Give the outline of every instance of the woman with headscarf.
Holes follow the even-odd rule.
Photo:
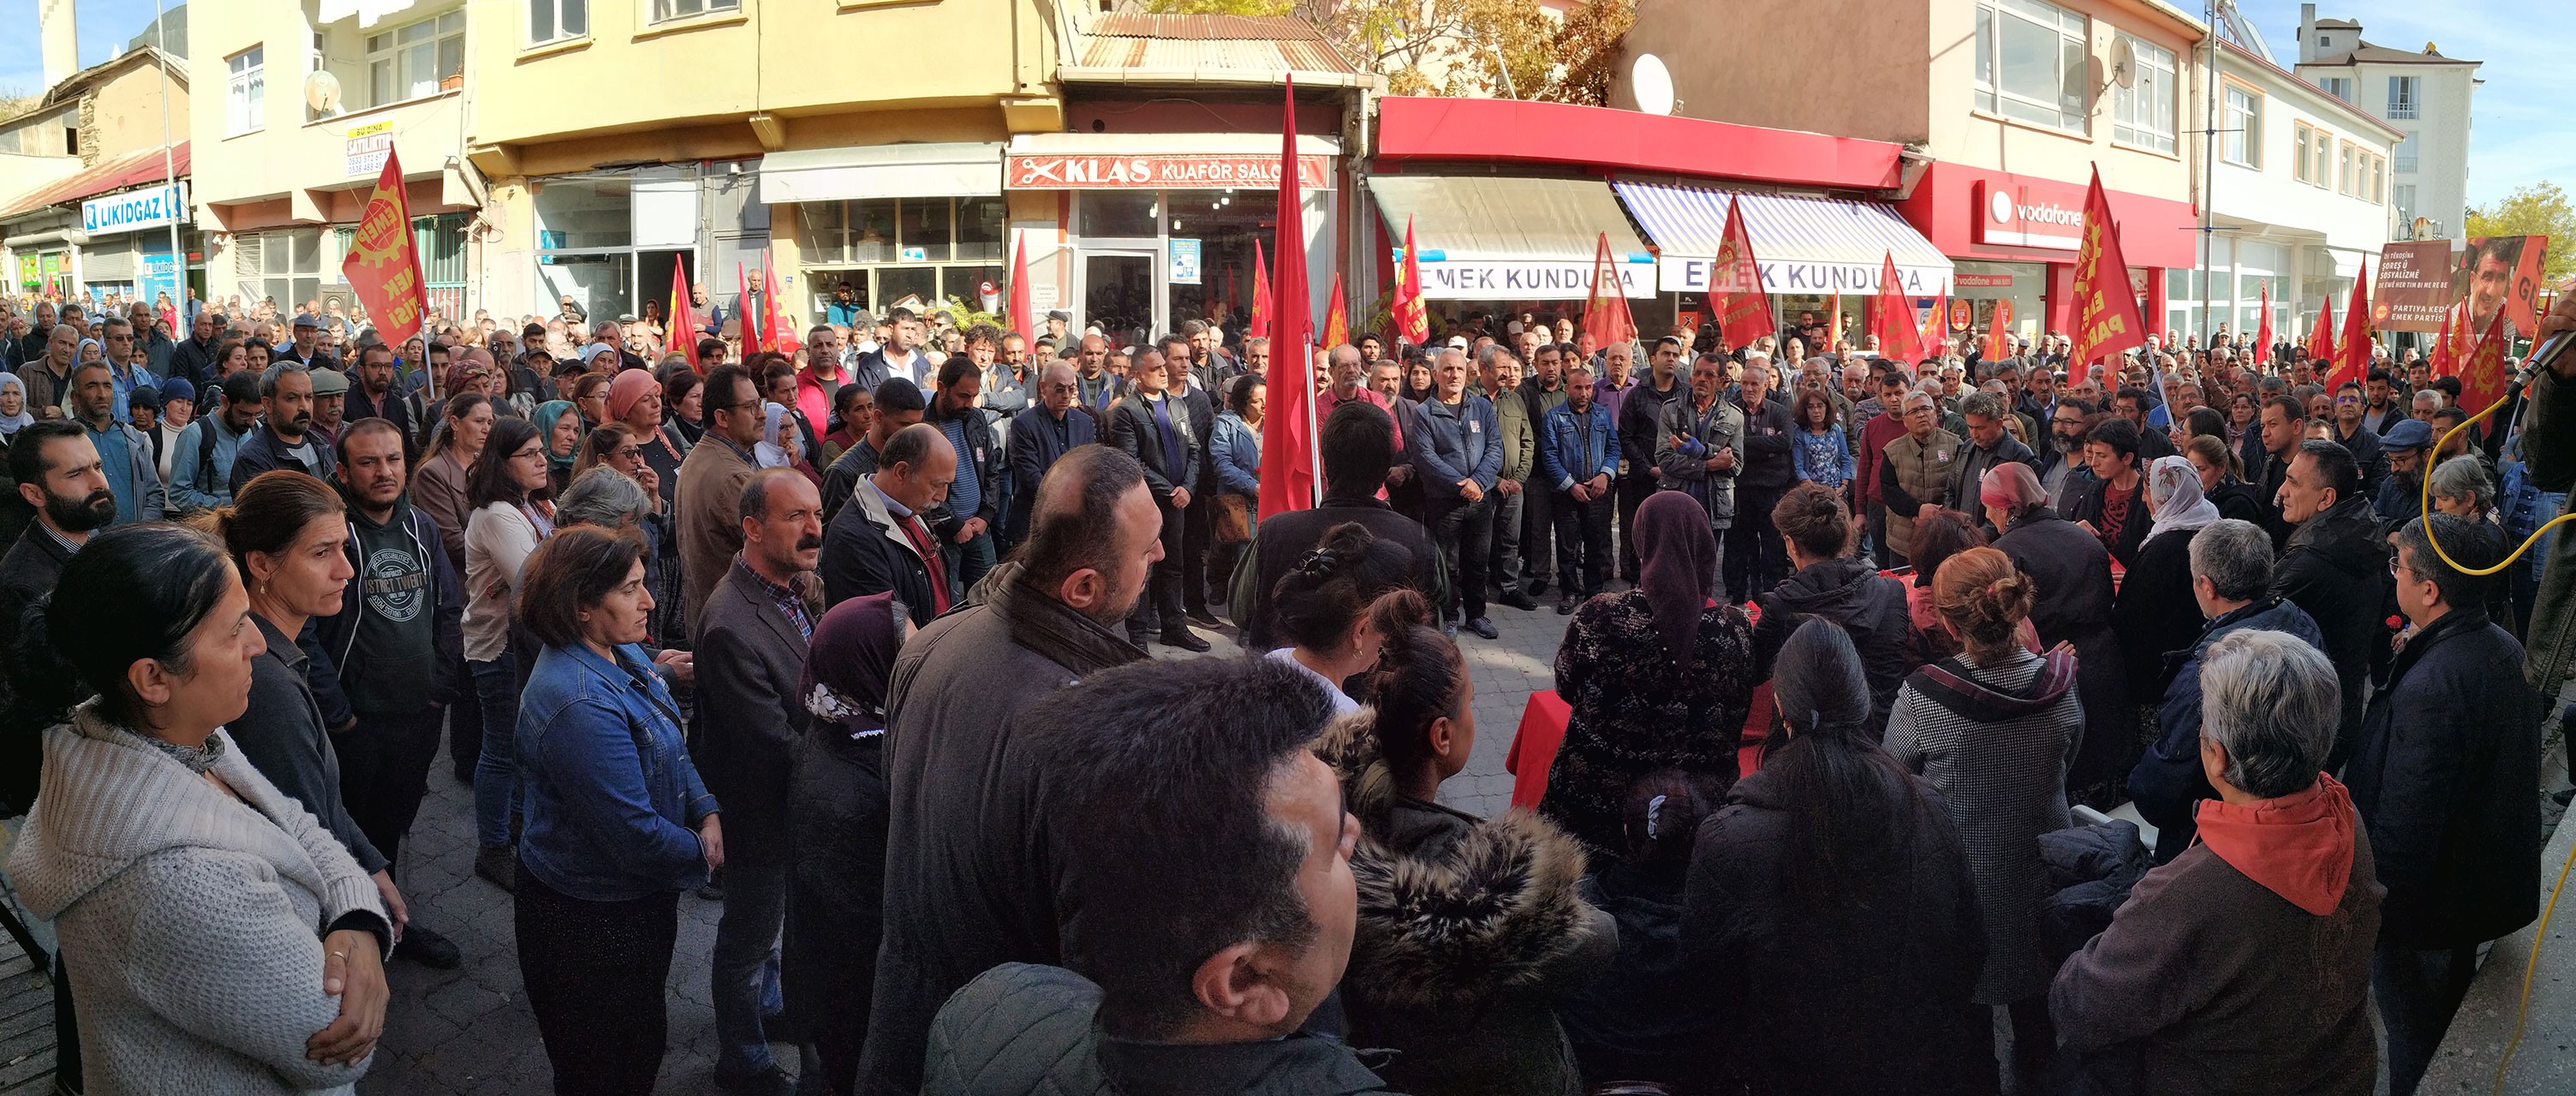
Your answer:
[[[754,455],[761,468],[782,467],[796,469],[820,490],[821,478],[804,455],[803,437],[787,405],[772,401],[764,404],[765,419],[763,439],[754,446]]]
[[[565,400],[553,400],[538,405],[530,420],[535,426],[547,460],[549,482],[552,493],[559,494],[568,487],[580,444],[585,432],[581,418],[575,411],[576,404]]]
[[[2130,762],[2117,761],[2139,734],[2135,714],[2129,703],[2122,640],[2110,624],[2115,598],[2108,549],[2097,536],[2066,520],[2049,503],[2048,493],[2027,466],[2009,462],[1987,472],[1980,482],[1980,498],[1987,520],[2002,532],[1992,544],[2043,592],[2028,615],[2043,646],[2071,643],[2077,657],[2079,698],[2085,715],[2083,741],[2066,785],[2077,790],[2101,785],[2116,773],[2126,773]]]
[[[605,409],[611,421],[624,424],[635,437],[644,465],[653,471],[664,512],[669,512],[674,501],[679,468],[689,447],[663,419],[663,386],[644,370],[624,370],[611,381]]]
[[[2145,471],[2145,489],[2154,514],[2150,531],[2120,585],[2111,615],[2112,628],[2121,638],[2129,697],[2153,705],[2162,697],[2168,652],[2187,650],[2195,644],[2205,624],[2194,598],[2188,550],[2193,534],[2220,517],[2217,507],[2203,496],[2201,476],[2184,457],[2170,456],[2157,459]]]
[[[821,1078],[824,1093],[851,1093],[868,1023],[882,915],[889,804],[883,756],[884,699],[893,662],[908,629],[891,592],[852,598],[833,607],[815,626],[800,700],[812,717],[807,733],[792,744],[787,804],[793,857],[781,981],[790,1014],[802,1018],[808,1038],[803,1076]]]
[[[1624,800],[1632,781],[1659,770],[1677,769],[1687,776],[1713,778],[1712,794],[1721,793],[1739,775],[1737,749],[1756,685],[1750,626],[1742,610],[1713,597],[1718,548],[1705,511],[1684,492],[1657,492],[1640,505],[1635,523],[1642,577],[1632,590],[1595,596],[1575,611],[1555,664],[1556,688],[1572,710],[1539,810],[1607,862],[1621,856],[1626,846]]]
[[[1764,742],[1764,765],[1735,784],[1724,808],[1700,828],[1685,886],[1681,941],[1694,996],[1724,1003],[1728,1020],[1700,1045],[1720,1061],[1701,1071],[1766,1094],[1992,1093],[1995,1083],[1990,1016],[1972,1001],[1986,951],[1975,886],[1960,833],[1929,782],[1896,764],[1872,730],[1868,681],[1847,632],[1829,621],[1811,618],[1790,635],[1776,658],[1772,684],[1781,728]]]
[[[17,433],[35,422],[36,418],[28,406],[28,395],[23,381],[13,373],[0,373],[0,448],[5,448],[14,438]]]

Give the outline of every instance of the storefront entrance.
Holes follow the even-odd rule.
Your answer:
[[[1086,251],[1082,258],[1083,283],[1080,297],[1086,324],[1096,324],[1115,346],[1137,345],[1150,338],[1155,326],[1155,285],[1154,268],[1158,254],[1141,251]]]

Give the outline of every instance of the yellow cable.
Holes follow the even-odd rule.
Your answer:
[[[2502,572],[2528,551],[2552,528],[2576,520],[2576,509],[2569,510],[2541,525],[2519,546],[2495,565],[2481,569],[2467,568],[2451,558],[2435,536],[2430,521],[2430,488],[2432,473],[2439,461],[2428,459],[2425,465],[2420,502],[2425,521],[2426,538],[2442,561],[2461,574],[2478,578]],[[2445,433],[2433,447],[2432,453],[2438,455],[2451,439],[2482,419],[2487,418],[2512,397],[2508,394]]]
[[[2506,1044],[2497,1070],[2494,1091],[2498,1096],[2503,1092],[2507,1068],[2523,1036],[2528,1017],[2529,999],[2538,959],[2556,903],[2567,881],[2570,868],[2576,868],[2576,848],[2571,848],[2568,860],[2563,864],[2559,877],[2535,930],[2522,987],[2514,1032]]]

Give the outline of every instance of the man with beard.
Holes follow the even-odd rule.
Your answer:
[[[338,441],[339,489],[349,508],[345,552],[352,568],[339,613],[315,619],[313,638],[329,659],[309,663],[310,670],[331,670],[353,717],[330,735],[340,766],[340,790],[349,817],[395,871],[401,844],[420,810],[447,707],[460,696],[463,683],[441,672],[461,662],[462,585],[440,546],[440,529],[429,516],[408,504],[404,439],[392,423],[369,417],[350,424]],[[407,923],[392,955],[435,969],[456,969],[461,959],[456,946],[415,919]]]
[[[31,424],[16,435],[9,450],[10,470],[19,496],[36,510],[36,521],[28,526],[0,562],[0,652],[13,667],[26,665],[15,657],[19,622],[26,607],[53,589],[66,562],[94,532],[117,521],[117,505],[100,454],[83,425],[56,421]]]
[[[709,791],[726,801],[724,904],[713,953],[712,986],[719,1050],[715,1084],[728,1092],[786,1094],[793,1087],[769,1050],[763,1003],[778,999],[777,950],[788,890],[787,803],[791,749],[810,723],[804,699],[807,650],[822,610],[815,575],[823,529],[817,490],[797,469],[768,467],[752,475],[740,494],[739,512],[744,544],[699,613],[694,651],[702,726],[694,752]]]
[[[354,378],[344,402],[344,412],[351,421],[378,418],[391,422],[406,438],[415,434],[410,405],[395,388],[397,354],[392,347],[379,343],[371,343],[358,350]]]
[[[1041,847],[1031,841],[1037,771],[1007,764],[1018,714],[1076,679],[1147,657],[1119,634],[1162,553],[1162,515],[1138,460],[1107,446],[1085,445],[1066,452],[1038,489],[1030,539],[1020,554],[996,571],[982,600],[931,624],[906,643],[894,667],[888,697],[885,916],[858,1092],[911,1092],[919,1089],[929,1026],[940,1006],[976,976],[1004,962],[1056,963],[1083,943],[1060,922]],[[1092,926],[1091,931],[1134,931],[1134,926]]]
[[[75,368],[67,410],[86,432],[96,450],[115,503],[115,523],[162,520],[166,505],[166,493],[158,474],[150,442],[138,429],[114,419],[116,387],[110,370],[104,363],[92,362]]]
[[[1001,519],[1007,465],[984,411],[975,405],[984,374],[970,355],[960,355],[941,365],[927,420],[947,439],[956,457],[955,481],[950,486],[944,514],[931,517],[942,537],[955,548],[948,550],[956,564],[959,590],[971,588],[996,562],[995,529]]]
[[[265,471],[284,468],[300,471],[327,482],[333,478],[337,465],[329,447],[313,436],[314,385],[309,370],[287,361],[269,367],[260,377],[264,418],[260,425],[240,441],[230,472],[230,489],[236,494],[249,479]]]
[[[2036,467],[2052,508],[2063,513],[2090,489],[2092,476],[2081,454],[2097,409],[2082,400],[2070,398],[2057,401],[2051,413],[2047,448],[2038,455]]]
[[[219,365],[215,360],[222,317],[210,308],[199,311],[190,321],[191,333],[188,340],[176,346],[172,352],[166,375],[189,380],[198,391],[205,391],[220,382]]]
[[[2335,440],[2350,452],[2361,472],[2364,492],[2375,497],[2381,493],[2389,472],[2389,463],[2380,443],[2380,434],[2366,426],[2364,418],[2364,388],[2359,384],[2347,380],[2335,391],[2332,407]]]

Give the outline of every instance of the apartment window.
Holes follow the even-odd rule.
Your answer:
[[[2354,80],[2349,77],[2328,77],[2321,80],[2320,84],[2326,92],[2348,103],[2352,102]]]
[[[2388,80],[2388,107],[2386,116],[2393,120],[2412,120],[2418,117],[2420,105],[2420,77],[2410,76],[2390,76]]]
[[[2226,86],[2225,91],[2225,115],[2221,137],[2222,156],[2229,162],[2248,167],[2260,168],[2262,96],[2237,86]]]
[[[2294,158],[2292,166],[2294,180],[2301,182],[2311,182],[2309,163],[2309,150],[2317,132],[2307,122],[2296,122],[2294,126]]]
[[[2337,191],[2344,196],[2358,196],[2361,191],[2362,156],[2356,145],[2346,142],[2339,145]]]
[[[1977,105],[1982,110],[2071,132],[2084,132],[2087,121],[2087,49],[2085,16],[2039,0],[1980,0],[1977,12]]]
[[[2397,184],[2392,189],[2392,197],[2397,219],[2402,227],[2411,225],[2416,215],[2416,186],[2412,184]]]
[[[2410,132],[2393,149],[2394,170],[2399,173],[2412,174],[2418,170],[2419,134]]]
[[[227,104],[228,134],[240,134],[260,130],[264,123],[264,82],[263,47],[254,47],[228,58]]]
[[[2386,159],[2375,154],[2364,154],[2369,162],[2368,175],[2367,199],[2375,205],[2383,202],[2387,184],[2388,163]]]
[[[588,0],[527,0],[529,16],[528,44],[535,45],[586,36],[589,32],[587,17]]]
[[[658,22],[688,18],[714,12],[739,10],[741,0],[651,0],[651,21]]]
[[[248,304],[255,304],[264,298],[274,301],[281,310],[293,309],[318,296],[323,280],[323,247],[320,227],[237,235],[234,246],[238,290]],[[332,270],[332,278],[338,278],[338,270]]]
[[[2124,35],[2133,50],[2137,67],[2131,87],[2116,89],[2114,108],[2114,140],[2167,153],[2175,151],[2176,74],[2175,55],[2162,47]]]
[[[372,106],[436,95],[444,78],[461,75],[464,58],[464,12],[460,10],[367,36],[365,44]]]

